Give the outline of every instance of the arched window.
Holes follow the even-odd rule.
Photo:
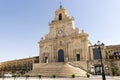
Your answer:
[[[60,47],[62,45],[62,41],[60,41]]]
[[[59,20],[62,20],[62,14],[60,12],[59,16]]]

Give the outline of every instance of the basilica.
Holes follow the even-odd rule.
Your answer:
[[[74,22],[74,18],[68,13],[67,9],[66,9],[60,5],[60,7],[55,11],[55,15],[53,20],[49,23],[49,32],[43,37],[41,39],[38,43],[39,45],[39,56],[36,58],[32,59],[32,63],[30,60],[31,66],[29,70],[28,68],[30,67],[28,66],[25,67],[27,71],[26,71],[21,75],[27,75],[34,76],[39,75],[46,76],[50,76],[54,75],[58,76],[69,77],[74,74],[74,75],[79,76],[86,76],[86,72],[87,74],[88,72],[92,75],[101,75],[101,67],[103,67],[106,75],[120,75],[120,45],[106,45],[108,46],[102,45],[104,44],[99,45],[100,42],[98,40],[98,45],[94,45],[90,44],[90,40],[88,39],[89,35],[89,34],[84,31],[77,28]],[[11,63],[9,62],[2,62],[0,66],[1,73],[0,74],[1,75],[5,73],[6,72],[19,73],[24,69],[22,69],[24,66],[17,70],[12,71],[13,68],[11,67],[10,66],[8,70],[3,68],[7,68],[7,65]],[[22,61],[24,62],[24,60],[20,60],[22,62],[18,64],[23,66]],[[10,61],[13,62],[12,66],[13,65],[17,66],[13,63],[16,61]],[[102,61],[104,66],[102,66],[101,61]],[[25,59],[25,60],[29,60],[30,59]],[[37,63],[33,62],[36,61],[37,61]]]
[[[41,39],[39,43],[40,51],[40,62],[43,63],[48,62],[46,63],[57,62],[63,62],[74,61],[87,60],[88,58],[88,45],[89,41],[88,38],[88,34],[83,31],[84,30],[80,31],[75,25],[74,22],[74,18],[71,16],[69,14],[65,8],[60,7],[59,9],[55,11],[55,15],[54,20],[53,19],[49,25],[50,27],[49,31],[50,30],[46,36],[45,34],[45,37]]]

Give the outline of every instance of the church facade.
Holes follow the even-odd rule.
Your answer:
[[[54,20],[51,21],[51,23],[49,23],[49,31],[47,35],[46,34],[44,38],[41,38],[40,43],[39,41],[40,55],[39,53],[40,58],[41,59],[39,59],[41,63],[62,62],[74,61],[87,60],[88,58],[88,45],[89,41],[88,38],[88,34],[86,33],[82,30],[81,31],[75,26],[74,22],[74,18],[71,16],[69,14],[65,8],[61,7],[59,9],[55,11],[55,15]]]

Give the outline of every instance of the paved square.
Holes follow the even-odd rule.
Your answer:
[[[89,78],[85,77],[81,77],[71,78],[59,78],[55,77],[57,78],[54,78],[50,77],[52,78],[43,77],[40,79],[37,77],[30,77],[27,79],[25,78],[27,77],[18,77],[15,79],[13,77],[7,78],[2,79],[4,78],[0,78],[0,80],[98,80],[102,80],[101,76],[94,76]],[[106,80],[120,80],[120,76],[114,76],[116,77],[110,76],[106,76]]]

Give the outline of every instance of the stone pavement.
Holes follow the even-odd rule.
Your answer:
[[[98,80],[102,80],[101,76],[93,76],[89,78],[85,77],[81,77],[71,78],[56,78],[58,77],[54,78],[51,78],[43,77],[40,79],[37,77],[30,77],[27,79],[25,78],[27,77],[22,77],[16,78],[15,80]],[[106,80],[120,80],[120,76],[114,76],[116,77],[110,76],[106,76]],[[5,79],[0,78],[0,80],[13,80],[15,79],[13,78],[14,77],[9,78],[3,78]]]

